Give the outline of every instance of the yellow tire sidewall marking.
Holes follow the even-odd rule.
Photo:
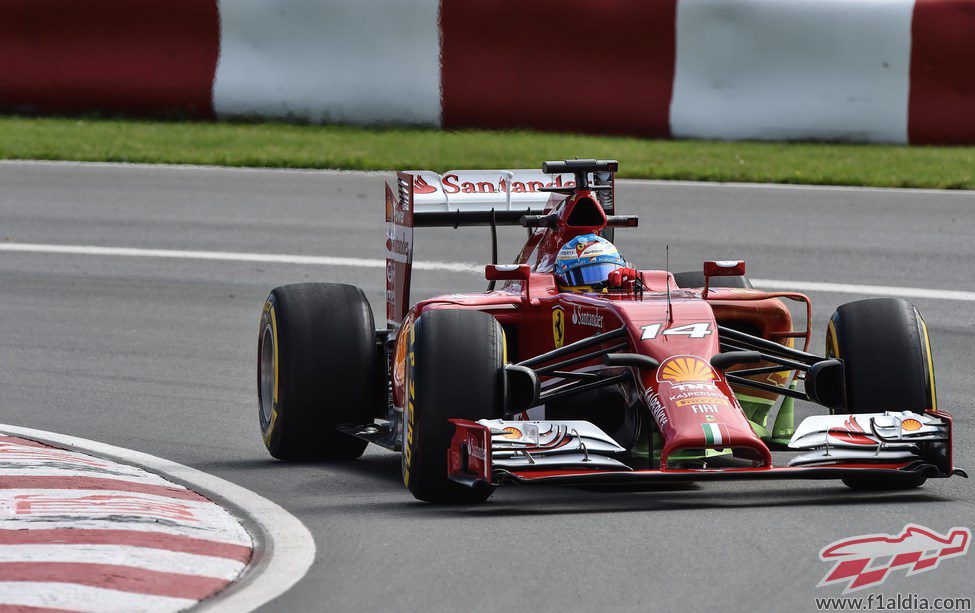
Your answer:
[[[414,382],[415,354],[415,331],[416,325],[412,325],[409,330],[408,350],[406,376],[407,397],[404,409],[403,424],[404,439],[403,446],[403,482],[409,488],[411,471],[414,435],[413,430],[414,418],[415,386]]]
[[[832,349],[832,355],[829,357],[840,358],[840,354],[835,326],[831,318],[827,325],[827,341],[829,346],[827,349],[827,355],[830,355],[829,349]]]
[[[937,401],[935,387],[935,382],[933,366],[933,361],[928,331],[924,320],[918,315],[924,339],[924,343],[928,372],[929,391],[931,402],[931,411],[937,411]]]
[[[264,310],[268,315],[270,322],[272,335],[274,374],[274,381],[272,397],[272,410],[268,425],[264,433],[264,437],[265,443],[268,443],[278,420],[279,392],[280,379],[279,374],[279,348],[275,309],[270,300],[265,301]]]

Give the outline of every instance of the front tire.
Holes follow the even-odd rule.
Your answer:
[[[502,372],[505,362],[505,339],[503,331],[495,318],[482,312],[456,309],[442,309],[425,312],[410,328],[406,375],[407,401],[404,413],[402,471],[404,483],[415,498],[426,502],[462,504],[484,502],[493,492],[493,487],[483,485],[473,488],[450,481],[447,477],[447,454],[455,429],[448,419],[457,418],[472,420],[500,418],[503,400]]]
[[[827,325],[826,356],[843,360],[846,380],[846,409],[837,412],[850,413],[881,413],[885,411],[911,411],[919,413],[937,408],[933,364],[926,326],[917,309],[905,299],[879,298],[858,301],[839,306]],[[917,477],[849,478],[842,480],[852,489],[868,491],[890,491],[916,488],[925,482],[926,476]]]
[[[263,308],[258,348],[258,381],[259,419],[264,442],[271,455],[282,460],[346,460],[360,457],[369,443],[335,430],[341,424],[359,425],[371,422],[382,399],[380,392],[381,377],[372,311],[363,292],[354,286],[341,284],[306,283],[281,286],[271,292]]]
[[[933,366],[926,326],[917,309],[909,301],[893,298],[878,298],[858,301],[842,305],[834,313],[827,326],[826,356],[844,361],[846,380],[847,409],[843,413],[873,413],[887,411],[909,411],[920,412],[936,409],[936,399]]]

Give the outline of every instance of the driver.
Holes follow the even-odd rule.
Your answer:
[[[559,251],[555,266],[555,275],[560,291],[583,292],[600,291],[608,286],[609,274],[613,271],[628,266],[615,246],[609,241],[595,234],[587,234],[575,237],[566,243]]]

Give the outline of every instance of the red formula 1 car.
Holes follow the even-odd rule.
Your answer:
[[[657,482],[729,479],[841,479],[853,489],[915,488],[928,479],[965,474],[952,463],[952,417],[938,408],[929,339],[923,318],[910,303],[897,299],[864,300],[839,306],[827,326],[825,357],[808,353],[810,300],[801,293],[752,290],[742,261],[706,261],[701,272],[678,273],[614,266],[603,282],[565,292],[555,275],[560,250],[575,238],[593,234],[612,240],[614,230],[637,226],[637,218],[615,214],[614,161],[573,160],[545,163],[541,171],[401,172],[394,187],[386,186],[387,249],[386,292],[387,328],[376,331],[370,306],[360,288],[315,282],[274,288],[263,308],[258,355],[259,416],[264,440],[274,458],[350,459],[360,456],[369,442],[402,452],[402,479],[415,498],[436,502],[478,502],[502,484],[646,486]],[[441,296],[409,305],[414,227],[489,226],[495,241],[494,263],[485,267],[487,292]],[[511,265],[497,265],[497,226],[527,227],[529,240]],[[813,401],[827,410],[794,426],[793,400]],[[805,314],[804,328],[796,330],[786,301],[795,301]],[[781,465],[773,465],[772,450],[794,451]]]

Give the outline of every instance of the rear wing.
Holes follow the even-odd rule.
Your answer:
[[[444,227],[518,225],[522,216],[539,214],[554,207],[564,196],[540,189],[570,187],[575,186],[575,175],[571,173],[547,173],[530,169],[513,170],[472,170],[450,171],[441,175],[426,169],[398,172],[395,188],[386,183],[386,218],[387,232],[386,285],[387,325],[392,328],[400,324],[409,309],[410,283],[412,264],[413,228],[418,227]],[[606,215],[613,215],[615,210],[615,172],[589,172],[590,184],[610,187],[594,192]]]
[[[485,170],[451,171],[441,175],[431,171],[420,170],[401,173],[412,177],[414,221],[415,227],[426,227],[442,225],[490,225],[490,217],[482,214],[494,210],[497,225],[517,225],[521,215],[537,214],[556,204],[562,199],[540,188],[573,187],[576,179],[572,173],[547,174],[538,170],[521,169],[517,170]],[[614,195],[612,189],[598,191],[599,200],[607,215],[612,214],[614,209]],[[614,172],[590,174],[591,182],[597,185],[614,186]],[[452,218],[452,223],[442,223]]]

